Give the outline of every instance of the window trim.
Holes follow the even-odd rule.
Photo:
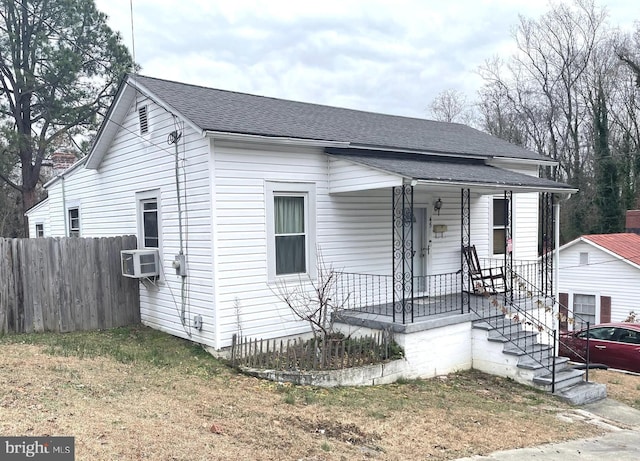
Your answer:
[[[508,219],[506,216],[505,218],[507,222],[502,227],[494,225],[494,208],[496,200],[505,200],[509,201],[509,198],[505,198],[504,194],[494,195],[490,196],[489,205],[489,240],[488,244],[490,257],[499,258],[504,258],[506,253],[494,253],[494,234],[495,230],[504,229],[506,237],[506,231],[508,223]],[[511,253],[515,254],[515,229],[514,229],[516,209],[514,207],[515,198],[512,194],[511,198],[511,202],[510,206],[512,218],[511,223]],[[509,243],[505,242],[505,252],[507,251]]]
[[[68,233],[67,237],[76,237],[78,238],[82,236],[81,227],[81,220],[80,205],[68,205],[66,211],[66,216]],[[71,212],[73,211],[77,211],[77,218],[75,218],[77,222],[77,227],[72,227],[72,223]]]
[[[595,299],[595,318],[594,325],[599,324],[601,316],[601,297],[599,293],[582,291],[580,292],[569,292],[569,307],[571,314],[575,313],[575,295],[593,296]],[[568,327],[569,331],[581,329],[576,327],[574,322],[569,322]]]
[[[579,266],[585,266],[590,264],[589,261],[589,252],[579,252]]]
[[[267,243],[267,279],[270,284],[280,280],[297,279],[308,276],[312,280],[317,279],[316,252],[316,183],[304,183],[265,181],[265,210]],[[274,199],[278,196],[303,196],[305,200],[304,218],[306,239],[305,244],[306,272],[292,274],[276,275],[276,268],[275,221]]]
[[[161,221],[162,223],[161,212],[160,192],[159,188],[154,190],[136,192],[135,198],[136,200],[136,218],[138,247],[139,249],[152,248],[157,248],[159,252],[161,252],[162,246],[162,230]],[[157,212],[158,236],[158,247],[147,247],[145,244],[144,217],[144,203],[152,202],[155,201],[157,205],[156,214]]]
[[[44,223],[42,222],[36,222],[34,226],[35,236],[37,238],[44,238]]]

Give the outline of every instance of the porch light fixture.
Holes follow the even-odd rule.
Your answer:
[[[434,211],[436,211],[439,216],[440,212],[440,211],[442,207],[442,202],[441,198],[438,198],[434,204]]]

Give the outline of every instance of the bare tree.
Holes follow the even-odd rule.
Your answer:
[[[629,56],[628,52],[623,51],[619,51],[618,54],[619,59],[629,66],[629,67],[635,75],[635,82],[637,87],[640,88],[640,66]]]
[[[97,10],[93,0],[74,0],[62,1],[32,0],[26,1],[2,0],[0,5],[0,156],[13,168],[19,168],[20,176],[17,181],[0,171],[0,178],[21,195],[23,212],[38,201],[37,191],[42,163],[51,150],[64,139],[72,140],[78,136],[93,132],[97,127],[101,114],[109,104],[123,75],[131,66],[132,60],[119,35],[107,26],[107,16]]]
[[[309,276],[299,278],[298,282],[294,283],[284,280],[277,282],[274,294],[288,306],[296,317],[309,323],[313,332],[314,338],[323,340],[333,333],[335,314],[344,307],[349,297],[348,293],[341,292],[338,282],[339,275],[331,266],[326,264],[320,251],[318,249],[317,266],[317,278],[313,279]]]
[[[446,122],[470,123],[472,118],[470,108],[465,95],[461,92],[454,89],[446,89],[439,93],[429,105],[430,115],[436,120]]]
[[[538,19],[521,17],[513,36],[518,50],[511,59],[504,61],[497,59],[488,61],[478,70],[485,82],[480,92],[480,110],[485,130],[547,156],[559,163],[557,171],[545,169],[543,174],[569,183],[581,190],[563,207],[562,232],[566,240],[588,231],[615,231],[621,211],[609,207],[621,199],[626,203],[638,196],[636,179],[640,170],[640,161],[633,162],[638,158],[637,96],[632,94],[628,84],[631,67],[621,65],[619,51],[626,38],[608,25],[606,9],[596,7],[592,0],[575,0],[571,3],[552,4],[549,11]]]

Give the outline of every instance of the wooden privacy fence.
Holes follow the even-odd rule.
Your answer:
[[[0,334],[38,332],[43,331],[66,332],[80,330],[103,329],[139,323],[140,317],[138,280],[121,276],[120,250],[136,248],[136,236],[122,236],[106,238],[68,238],[0,239]]]
[[[232,365],[285,371],[290,370],[302,370],[306,371],[336,369],[341,369],[365,365],[402,357],[402,351],[393,340],[388,332],[381,332],[356,338],[330,337],[323,340],[317,339],[304,340],[300,338],[293,340],[270,340],[243,338],[233,334],[231,357]]]

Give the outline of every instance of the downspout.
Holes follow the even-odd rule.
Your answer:
[[[62,210],[64,226],[65,231],[63,236],[67,237],[69,236],[68,227],[66,208],[66,204],[65,183],[65,179],[63,174],[62,174],[58,176],[61,178],[62,202],[63,205]]]

